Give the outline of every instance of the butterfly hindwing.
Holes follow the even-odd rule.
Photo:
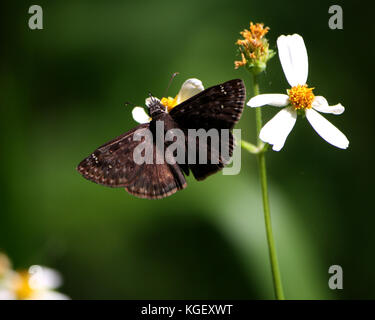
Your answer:
[[[203,180],[209,176],[221,170],[225,165],[229,163],[230,159],[233,154],[233,151],[235,143],[234,138],[231,132],[229,132],[229,139],[224,142],[221,138],[219,148],[215,148],[209,141],[199,141],[197,138],[196,141],[191,141],[190,143],[196,143],[196,159],[195,164],[189,164],[189,168],[192,172],[194,176],[198,181]],[[208,154],[207,155],[207,164],[201,164],[199,160],[200,153],[205,149],[204,153]],[[214,156],[218,161],[212,161]]]
[[[156,164],[156,153],[160,152],[154,145],[153,156],[153,163],[149,164],[145,163],[141,165],[141,169],[136,179],[135,179],[127,186],[125,188],[129,193],[141,198],[158,199],[169,196],[182,189],[186,188],[187,184],[183,172],[177,163],[173,164],[169,164],[165,160],[163,164]]]

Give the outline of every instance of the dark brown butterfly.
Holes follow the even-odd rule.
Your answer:
[[[82,161],[77,168],[78,172],[85,178],[96,183],[111,187],[124,187],[129,193],[141,198],[160,199],[171,195],[187,186],[184,174],[189,176],[189,170],[197,180],[202,180],[222,169],[229,159],[225,157],[223,151],[218,149],[219,159],[218,163],[213,163],[208,159],[207,164],[190,164],[186,161],[173,163],[165,162],[158,165],[154,160],[151,164],[145,163],[139,165],[134,161],[133,152],[138,145],[145,140],[134,141],[135,132],[140,133],[150,130],[154,136],[156,121],[163,121],[165,131],[177,128],[187,133],[188,129],[232,129],[242,115],[246,93],[243,81],[238,78],[206,89],[179,104],[168,113],[159,100],[152,98],[148,106],[151,122],[140,125],[96,149],[93,153]],[[195,145],[197,158],[204,147],[209,158],[211,148],[210,143],[200,145],[197,140],[190,140],[186,138],[184,147],[188,150],[188,145]],[[234,140],[231,132],[228,143],[229,156],[233,155]],[[155,145],[154,138],[152,153],[153,159],[161,152]]]

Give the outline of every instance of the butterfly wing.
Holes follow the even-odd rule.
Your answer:
[[[173,108],[169,113],[174,120],[178,123],[181,128],[191,129],[195,128],[196,129],[202,128],[207,129],[213,128],[220,129],[232,129],[239,120],[243,111],[246,94],[246,90],[243,81],[239,79],[234,79],[218,85],[208,88]]]
[[[186,188],[187,184],[183,173],[178,164],[170,164],[166,161],[162,164],[156,164],[156,153],[160,153],[155,146],[153,153],[153,164],[148,164],[144,163],[136,179],[135,179],[124,189],[131,194],[140,198],[159,199],[167,197],[175,193],[179,190]]]
[[[124,187],[133,180],[140,169],[135,163],[133,159],[133,150],[141,141],[133,141],[133,135],[138,130],[141,132],[148,129],[149,124],[142,124],[112,140],[96,149],[93,153],[78,164],[77,170],[83,177],[93,182],[110,187]]]
[[[158,152],[154,144],[144,147],[153,148],[153,164],[148,164],[144,163],[139,165],[133,160],[133,153],[135,148],[145,140],[134,141],[134,134],[138,133],[142,136],[149,129],[150,123],[140,125],[96,149],[93,153],[82,161],[77,168],[78,172],[85,178],[93,182],[110,187],[124,187],[130,193],[138,197],[152,199],[161,198],[166,197],[186,187],[186,181],[182,172],[177,164],[172,165],[167,163],[165,160],[163,164],[156,164],[156,153]]]
[[[209,176],[221,170],[229,162],[232,155],[235,144],[233,135],[229,131],[229,138],[225,144],[221,145],[222,141],[220,138],[220,143],[219,148],[215,149],[215,146],[211,145],[210,141],[204,142],[198,140],[198,139],[188,142],[196,145],[196,159],[195,164],[189,164],[189,168],[193,174],[195,178],[199,181],[203,180]],[[199,156],[203,149],[206,149],[207,159],[207,164],[199,164]],[[215,159],[218,159],[218,163],[213,163],[211,155],[218,154]]]
[[[173,108],[169,113],[173,119],[184,130],[187,137],[186,144],[196,144],[197,158],[196,164],[189,164],[190,169],[197,180],[202,180],[222,169],[229,160],[232,155],[235,142],[232,133],[229,133],[229,139],[227,145],[222,146],[228,151],[226,156],[221,147],[221,138],[219,150],[212,150],[213,146],[208,143],[199,143],[198,139],[192,141],[188,139],[187,129],[198,129],[202,128],[208,130],[212,128],[219,129],[232,129],[239,120],[243,111],[246,94],[246,90],[243,81],[239,79],[234,79],[207,89],[194,96]],[[199,164],[198,158],[203,149],[207,150],[207,164]],[[219,163],[210,163],[210,156],[211,152],[219,152]]]

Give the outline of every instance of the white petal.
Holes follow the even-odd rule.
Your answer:
[[[145,112],[144,108],[140,107],[134,107],[132,111],[132,115],[134,120],[139,123],[141,123],[141,124],[150,122],[150,116]]]
[[[29,286],[34,290],[54,289],[60,286],[62,282],[61,275],[55,270],[37,265],[34,265],[29,268],[30,279],[29,280]]]
[[[298,85],[298,84],[302,85],[306,84],[307,79],[308,75],[308,60],[307,51],[304,42],[303,38],[297,34],[285,36],[283,35],[277,39],[277,42],[279,57],[283,70],[288,82],[292,87]]]
[[[312,103],[312,107],[316,110],[320,112],[327,113],[329,113],[337,115],[342,114],[345,110],[345,109],[340,103],[336,105],[330,106],[328,104],[327,100],[322,96],[316,96],[313,102]]]
[[[258,107],[266,105],[269,105],[279,107],[283,107],[289,104],[289,96],[284,94],[262,94],[254,97],[250,99],[247,105],[251,107]]]
[[[46,291],[38,291],[33,293],[29,298],[29,300],[69,300],[71,299],[67,296],[61,293],[54,291],[48,290],[44,290]]]
[[[16,296],[14,292],[10,290],[6,289],[1,289],[0,287],[0,300],[16,300]]]
[[[200,80],[195,78],[191,78],[191,79],[186,80],[183,84],[178,94],[177,95],[177,104],[179,104],[195,95],[204,90],[203,84]]]
[[[273,145],[273,151],[279,151],[283,147],[287,137],[293,128],[297,118],[297,113],[293,107],[289,107],[281,110],[261,129],[259,137],[263,141]]]
[[[345,149],[349,146],[349,142],[345,135],[340,131],[333,125],[316,111],[312,109],[306,109],[306,117],[312,126],[319,135],[325,140],[329,143],[339,148]]]
[[[4,254],[0,252],[0,277],[6,272],[11,269],[11,263],[8,257]]]

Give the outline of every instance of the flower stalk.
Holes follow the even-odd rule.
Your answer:
[[[257,142],[257,147],[263,151],[257,154],[258,165],[261,185],[263,207],[266,231],[267,242],[268,246],[273,280],[273,283],[276,299],[281,300],[285,299],[282,285],[281,278],[277,256],[275,243],[272,228],[269,200],[268,192],[267,175],[266,168],[265,149],[266,148],[262,147],[263,143],[259,138],[259,134],[262,127],[262,116],[260,108],[256,108],[256,120]],[[259,95],[259,86],[258,79],[257,75],[253,74],[253,90],[254,96]]]
[[[241,147],[245,150],[252,154],[257,154],[261,152],[262,152],[262,148],[260,148],[257,146],[251,143],[244,140],[241,140]]]
[[[256,122],[257,146],[245,141],[241,141],[241,147],[253,154],[257,156],[262,196],[266,233],[268,247],[275,295],[278,300],[283,300],[284,296],[281,279],[272,227],[269,202],[266,166],[265,153],[267,151],[268,145],[264,143],[260,137],[260,133],[262,128],[262,114],[260,108],[256,108]],[[251,21],[249,30],[245,29],[240,33],[243,39],[239,39],[236,44],[242,57],[240,61],[235,61],[235,68],[244,67],[252,74],[253,92],[254,98],[260,94],[258,79],[259,74],[266,70],[267,63],[276,53],[269,48],[268,39],[264,36],[268,33],[269,28],[260,23],[253,24]]]
[[[246,105],[256,109],[256,121],[257,147],[245,141],[241,141],[242,148],[257,156],[260,178],[267,240],[276,299],[283,300],[284,296],[272,228],[268,192],[265,152],[270,144],[274,151],[280,151],[283,147],[288,136],[295,124],[298,115],[306,118],[317,133],[325,140],[332,145],[342,149],[348,148],[350,142],[343,133],[322,116],[318,112],[338,115],[343,113],[345,109],[340,103],[331,107],[323,96],[315,96],[313,92],[314,88],[310,88],[307,84],[308,72],[308,56],[303,38],[299,34],[278,36],[277,43],[279,57],[285,76],[291,87],[286,94],[259,94],[258,75],[266,69],[267,61],[275,55],[274,51],[269,49],[268,41],[265,36],[270,29],[259,23],[255,24],[250,23],[250,29],[239,32],[243,38],[236,42],[242,59],[235,62],[235,68],[244,67],[252,74],[253,86],[253,96]],[[260,106],[269,105],[282,108],[262,129],[262,116]]]

